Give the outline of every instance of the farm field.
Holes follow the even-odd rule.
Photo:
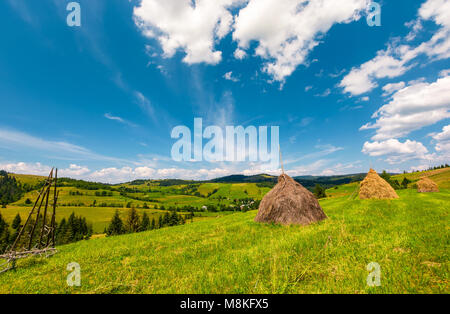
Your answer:
[[[59,247],[59,253],[48,259],[32,259],[19,261],[17,270],[0,275],[0,293],[449,293],[449,216],[450,190],[444,189],[439,193],[417,193],[414,189],[399,190],[400,200],[350,200],[348,195],[321,200],[321,204],[329,219],[306,227],[259,224],[252,221],[257,212],[235,213],[214,219],[141,233],[107,238],[93,239]],[[66,283],[66,265],[71,262],[77,262],[81,265],[82,287],[68,287]],[[366,265],[372,261],[381,265],[381,287],[367,287],[366,282],[367,272]]]
[[[191,184],[191,191],[197,191],[199,195],[181,195],[179,191],[185,190],[189,186],[184,184],[169,186],[159,186],[159,182],[150,180],[134,186],[127,183],[119,185],[132,189],[136,192],[122,195],[117,191],[111,191],[103,189],[93,190],[88,190],[71,186],[64,186],[59,188],[60,194],[58,202],[57,221],[69,217],[72,212],[87,218],[87,221],[93,225],[94,233],[102,233],[117,209],[123,219],[128,211],[127,205],[136,207],[139,213],[147,212],[151,219],[157,219],[167,211],[159,208],[191,206],[198,208],[212,205],[217,206],[221,204],[230,205],[236,200],[249,198],[260,200],[271,189],[267,187],[261,187],[254,183],[207,183]],[[442,188],[450,189],[450,168],[415,173],[401,174],[391,177],[400,181],[405,177],[412,181],[410,187],[422,176],[428,176]],[[27,193],[19,200],[0,211],[5,220],[10,223],[18,213],[24,220],[31,209],[31,204],[25,204],[27,199],[34,200],[38,194],[37,189]],[[328,198],[345,197],[357,198],[358,181],[330,188],[326,191]],[[35,185],[46,178],[40,176],[12,174],[19,182]],[[218,213],[196,212],[195,220],[203,220],[229,213],[229,212]],[[149,198],[153,202],[146,202],[135,198]],[[95,201],[96,207],[91,206]],[[150,208],[144,210],[145,205]],[[106,196],[101,194],[106,192]]]
[[[204,183],[195,185],[195,189],[200,194],[196,195],[182,195],[180,191],[186,188],[186,185],[165,186],[132,185],[134,193],[122,193],[105,189],[91,190],[70,186],[63,186],[59,188],[58,206],[56,219],[57,223],[62,219],[67,218],[73,213],[86,218],[88,222],[92,224],[94,233],[103,233],[117,209],[121,217],[125,219],[130,207],[135,207],[141,215],[145,212],[149,215],[150,220],[155,219],[155,221],[170,208],[181,208],[185,206],[191,206],[197,208],[224,205],[228,207],[233,204],[238,207],[241,203],[237,200],[252,198],[259,200],[271,189],[267,187],[259,187],[254,183]],[[32,203],[37,197],[40,191],[34,190],[27,193],[19,200],[0,210],[3,218],[10,224],[18,213],[24,221],[32,208]],[[229,214],[229,211],[219,213],[217,212],[195,212],[194,221],[208,219]],[[43,181],[45,177],[21,175],[14,175],[20,182],[35,185]],[[189,214],[189,212],[179,211],[180,214]],[[132,186],[127,184],[119,186]],[[140,199],[149,199],[145,201]]]
[[[95,207],[58,207],[56,217],[57,222],[61,221],[63,218],[68,219],[71,214],[74,213],[78,216],[85,217],[89,223],[92,223],[94,233],[103,233],[104,229],[108,226],[116,210],[118,210],[121,218],[125,220],[129,209],[125,208]],[[9,206],[5,209],[1,209],[0,211],[3,217],[7,222],[11,222],[18,212],[24,222],[32,207],[14,206]],[[160,216],[162,216],[166,211],[151,209],[139,209],[139,213],[142,214],[145,212],[149,215],[150,220],[155,219],[156,222]],[[189,214],[180,212],[180,214]],[[197,217],[196,219],[201,217]]]

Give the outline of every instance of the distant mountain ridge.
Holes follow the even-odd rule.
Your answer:
[[[249,176],[238,174],[231,175],[208,180],[195,180],[173,179],[139,179],[118,184],[111,184],[88,182],[90,181],[65,178],[61,178],[59,182],[71,185],[96,185],[115,186],[128,184],[129,185],[140,185],[148,183],[155,184],[162,186],[186,185],[204,183],[260,183],[269,186],[276,184],[278,177],[272,175],[261,173],[263,174],[251,175]],[[318,184],[319,184],[326,188],[329,188],[334,186],[363,180],[366,174],[364,173],[358,173],[356,174],[352,174],[328,176],[315,176],[309,175],[292,177],[298,182],[307,188],[311,188]],[[45,179],[45,177],[36,176],[18,175],[12,174],[20,180],[23,178],[33,177],[33,180],[37,182]]]
[[[147,182],[158,183],[162,186],[168,186],[184,184],[213,183],[255,183],[264,184],[271,187],[277,183],[278,177],[276,176],[265,174],[260,174],[248,176],[244,175],[236,174],[235,175],[231,175],[208,180],[195,181],[193,180],[168,179],[162,180],[135,180],[129,183],[131,185],[139,185]],[[358,174],[353,174],[329,176],[297,176],[292,178],[307,188],[312,189],[317,184],[319,184],[325,188],[333,187],[339,185],[363,180],[366,174],[364,173],[356,173]]]

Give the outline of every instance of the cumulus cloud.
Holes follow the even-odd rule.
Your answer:
[[[38,162],[36,163],[31,163],[20,162],[16,163],[0,163],[0,170],[3,170],[11,173],[24,174],[47,175],[48,175],[51,169],[51,167],[42,164]]]
[[[405,73],[410,67],[406,65],[412,58],[412,56],[401,56],[397,58],[394,56],[400,54],[403,49],[402,48],[396,49],[391,46],[385,51],[379,51],[376,57],[357,68],[353,68],[350,73],[343,78],[339,85],[344,91],[353,95],[360,95],[370,91],[378,86],[376,80],[382,78],[392,78],[397,77]]]
[[[377,80],[384,78],[394,78],[402,75],[414,66],[413,62],[419,55],[427,55],[431,61],[450,58],[450,1],[446,0],[428,0],[420,8],[418,14],[418,20],[410,25],[416,33],[422,29],[418,23],[423,20],[428,20],[432,21],[440,27],[428,41],[422,43],[415,47],[406,44],[402,44],[397,40],[389,44],[387,49],[377,52],[377,56],[373,59],[359,66],[352,69],[349,74],[345,76],[339,85],[344,91],[353,95],[359,95],[370,91],[378,86]],[[412,38],[411,33],[404,39],[408,42]]]
[[[437,152],[441,152],[450,153],[450,125],[448,125],[444,127],[441,133],[434,134],[432,135],[433,139],[437,141],[435,148]]]
[[[80,166],[75,164],[71,164],[68,169],[61,169],[59,175],[65,177],[79,177],[84,175],[90,172],[89,168],[84,166]]]
[[[237,41],[240,49],[247,50],[253,40],[259,43],[255,51],[255,55],[268,60],[263,69],[277,81],[284,81],[286,77],[291,75],[298,65],[305,63],[307,56],[312,49],[319,44],[318,37],[327,32],[335,23],[348,23],[358,20],[362,11],[366,9],[368,1],[364,0],[352,0],[340,1],[338,6],[334,0],[311,1],[297,0],[287,0],[283,1],[273,0],[249,0],[247,6],[240,10],[236,18],[235,29],[233,33],[233,39]]]
[[[363,147],[362,152],[372,157],[387,156],[387,161],[392,164],[403,162],[407,160],[414,159],[425,159],[428,152],[427,148],[421,143],[415,141],[407,140],[403,143],[396,139],[390,139],[385,141],[366,142]]]
[[[230,32],[233,19],[233,17],[229,10],[233,5],[244,2],[240,0],[198,0],[194,2],[189,0],[141,0],[140,5],[134,8],[134,19],[136,24],[145,36],[156,39],[160,44],[164,52],[164,57],[170,58],[180,49],[186,53],[183,61],[189,64],[205,62],[203,63],[216,64],[222,60],[222,52],[215,50],[215,42],[223,37]]]
[[[410,85],[396,92],[392,97],[390,102],[380,108],[372,117],[378,120],[374,123],[369,123],[361,127],[361,130],[376,129],[376,134],[371,138],[374,140],[382,140],[403,137],[414,131],[442,120],[450,117],[450,76],[443,78],[439,78],[436,82],[430,83],[423,82]]]
[[[29,174],[47,176],[53,167],[42,164],[38,162],[34,163],[18,162],[16,163],[0,163],[0,170],[4,170],[11,173],[24,174]],[[58,177],[69,177],[76,178],[84,175],[90,172],[90,171],[87,167],[81,166],[75,164],[71,164],[68,169],[58,169]]]
[[[383,96],[387,96],[392,94],[397,91],[405,87],[405,84],[402,80],[401,82],[395,83],[391,83],[387,84],[382,88],[384,92]]]
[[[155,39],[159,42],[163,51],[163,57],[170,58],[180,49],[185,53],[184,62],[189,64],[198,63],[218,64],[222,58],[222,52],[216,49],[216,44],[229,33],[233,31],[233,39],[239,44],[233,55],[238,59],[245,58],[251,42],[256,41],[258,45],[255,51],[255,55],[267,60],[262,69],[276,80],[281,82],[295,70],[298,65],[305,63],[307,56],[312,49],[319,44],[320,36],[326,33],[335,23],[349,23],[360,18],[360,13],[366,9],[369,0],[341,0],[337,6],[334,0],[309,1],[303,0],[286,0],[282,1],[272,0],[199,0],[195,1],[185,0],[141,0],[140,5],[134,8],[134,20],[144,36]]]
[[[144,166],[136,167],[112,167],[95,170],[90,170],[88,167],[72,164],[67,168],[58,169],[59,177],[67,177],[86,180],[96,182],[100,182],[113,184],[126,182],[138,179],[176,179],[199,180],[210,179],[237,173],[244,173],[248,170],[239,170],[233,166],[225,167],[218,167],[210,169],[205,168],[197,169],[175,168],[176,167],[166,168],[160,168]],[[29,174],[47,176],[52,167],[38,163],[17,162],[15,163],[0,163],[0,170],[4,170],[8,172],[22,174]],[[254,168],[259,170],[258,174],[265,169],[262,168]]]
[[[238,48],[238,49],[235,50],[234,54],[235,58],[241,60],[245,58],[247,54],[246,53],[244,50]]]

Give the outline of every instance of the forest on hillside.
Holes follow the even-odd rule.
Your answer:
[[[10,203],[12,203],[20,199],[25,193],[35,189],[39,188],[40,185],[35,186],[25,183],[23,184],[17,181],[13,176],[9,176],[6,171],[0,170],[0,206],[4,206]]]

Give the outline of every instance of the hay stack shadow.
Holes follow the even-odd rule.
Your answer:
[[[370,170],[365,178],[360,184],[360,188],[359,195],[360,199],[398,199],[399,197],[396,192],[389,183],[379,176],[374,169],[370,169]]]
[[[422,177],[417,183],[417,191],[420,193],[435,192],[439,192],[439,189],[437,184],[433,181],[427,177]]]
[[[283,173],[278,179],[277,185],[265,195],[260,204],[258,213],[254,221],[265,223],[279,223],[285,225],[294,224],[305,225],[326,219],[327,218],[315,196],[300,184],[287,175]]]

